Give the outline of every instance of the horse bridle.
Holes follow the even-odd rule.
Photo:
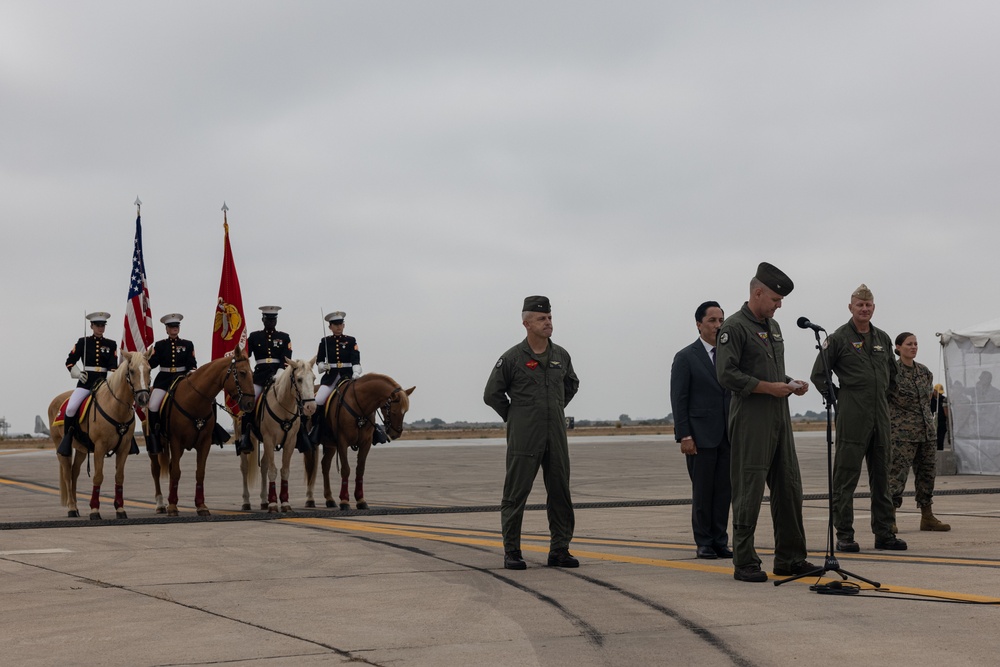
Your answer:
[[[296,418],[303,418],[304,403],[314,402],[316,398],[304,399],[295,374],[295,370],[291,370],[292,375],[291,382],[295,396],[296,402],[296,409],[288,420],[283,420],[274,413],[269,404],[266,392],[263,398],[263,404],[268,413],[278,424],[282,430],[282,441],[275,446],[276,451],[281,450],[285,444],[287,436],[293,425]],[[276,391],[273,382],[269,389]]]
[[[354,388],[354,400],[360,410],[360,414],[353,409],[346,401],[346,390],[338,402],[338,408],[342,406],[356,421],[359,431],[369,422],[368,414],[373,414],[377,409],[380,413],[383,421],[388,427],[387,432],[391,439],[396,439],[402,435],[402,418],[399,427],[391,423],[391,406],[393,402],[399,402],[399,400],[393,400],[397,393],[403,390],[399,386],[392,390],[384,403],[373,408],[370,412],[364,409],[357,397],[357,392],[354,379],[349,388]],[[351,448],[356,449],[357,445]]]
[[[392,439],[397,439],[402,435],[403,427],[402,416],[400,416],[400,422],[399,427],[392,423],[391,417],[393,416],[391,408],[393,403],[400,403],[401,399],[397,397],[397,394],[402,391],[402,387],[396,387],[390,394],[385,403],[379,408],[383,422],[386,426],[386,433]]]

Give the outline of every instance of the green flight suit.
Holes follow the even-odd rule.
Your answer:
[[[891,386],[895,384],[896,369],[892,341],[884,331],[872,326],[866,337],[856,330],[852,320],[829,335],[825,343],[829,364],[839,383],[834,389],[837,399],[836,424],[836,445],[833,474],[833,519],[838,541],[854,541],[854,526],[853,496],[861,473],[862,460],[867,464],[871,502],[871,526],[873,534],[881,540],[893,537],[891,526],[894,521],[894,510],[889,490],[889,471],[891,455],[888,395]],[[826,395],[826,380],[821,354],[817,356],[810,378],[817,389]]]
[[[569,485],[570,467],[564,408],[578,391],[579,380],[574,371],[570,356],[566,350],[550,341],[548,351],[541,356],[533,353],[526,339],[504,353],[492,371],[484,391],[484,401],[497,412],[507,425],[506,474],[501,505],[501,524],[505,551],[519,550],[523,512],[540,465],[547,494],[547,511],[551,540],[550,550],[568,548],[573,535],[575,520]]]
[[[717,373],[720,384],[732,392],[729,422],[733,508],[733,565],[737,568],[762,563],[754,547],[754,535],[766,484],[770,491],[770,503],[775,540],[774,568],[789,569],[806,558],[806,544],[802,516],[803,493],[799,466],[795,450],[787,399],[752,392],[761,381],[787,382],[792,379],[784,373],[784,344],[779,325],[772,319],[760,322],[745,303],[740,311],[727,318],[719,330],[717,349]]]

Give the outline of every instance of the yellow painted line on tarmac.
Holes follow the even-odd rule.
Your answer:
[[[392,524],[358,521],[346,519],[304,518],[286,518],[290,523],[399,537],[406,537],[448,543],[503,548],[502,540],[493,533],[444,528],[438,529],[425,527],[413,528]],[[732,575],[732,566],[711,565],[697,561],[681,561],[622,555],[592,551],[580,551],[574,548],[573,555],[586,559],[682,570]],[[882,585],[878,592],[904,594],[952,600],[1000,604],[1000,598],[947,591],[901,586]],[[548,554],[548,546],[522,545],[522,551]],[[644,542],[635,543],[626,541],[600,540],[626,546],[630,544],[650,545]],[[798,580],[794,583],[817,584],[817,580],[809,577]],[[836,578],[825,577],[818,580],[818,584],[841,580]],[[872,591],[877,590],[867,584],[859,583],[862,590]],[[970,561],[958,561],[954,559],[938,559],[942,561],[954,561],[958,564],[970,564]],[[584,542],[574,538],[574,542]],[[536,540],[543,538],[531,537]]]

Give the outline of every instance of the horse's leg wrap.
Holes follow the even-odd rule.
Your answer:
[[[175,507],[178,502],[178,491],[179,481],[170,480],[168,496],[168,504]]]
[[[195,504],[197,508],[202,508],[205,504],[204,484],[200,483],[196,483],[195,490]]]
[[[98,510],[100,506],[100,486],[94,486],[92,492],[90,503],[90,508],[93,510]]]
[[[355,500],[359,501],[364,499],[363,484],[363,478],[357,477],[355,481],[355,485],[354,494]]]
[[[123,485],[116,485],[115,488],[114,506],[116,510],[122,509],[124,505],[123,494]]]
[[[284,504],[288,503],[289,496],[288,485],[288,480],[281,480],[279,500]]]
[[[349,490],[349,483],[347,479],[342,479],[341,488],[339,498],[345,502],[349,502],[350,497]]]
[[[277,503],[276,485],[274,481],[270,481],[268,488],[268,500],[269,504]]]

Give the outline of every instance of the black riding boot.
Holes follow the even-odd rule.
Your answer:
[[[74,434],[78,429],[78,415],[64,417],[64,435],[57,449],[57,455],[69,457],[73,452],[72,443]]]
[[[386,443],[389,441],[388,437],[382,425],[377,423],[374,425],[373,438],[373,445],[381,444]]]
[[[159,437],[159,416],[158,412],[149,412],[147,417],[148,433],[146,439],[146,449],[149,454],[155,456],[163,452]]]
[[[236,450],[238,455],[253,452],[253,446],[251,441],[252,413],[243,414],[241,425],[241,438],[236,443]]]
[[[320,425],[323,406],[317,405],[316,412],[311,417],[309,422],[308,437],[313,446],[319,445],[320,439]]]
[[[296,449],[301,453],[305,454],[311,452],[315,447],[309,433],[310,425],[310,417],[302,416],[300,419],[300,426],[297,432],[296,441]]]

